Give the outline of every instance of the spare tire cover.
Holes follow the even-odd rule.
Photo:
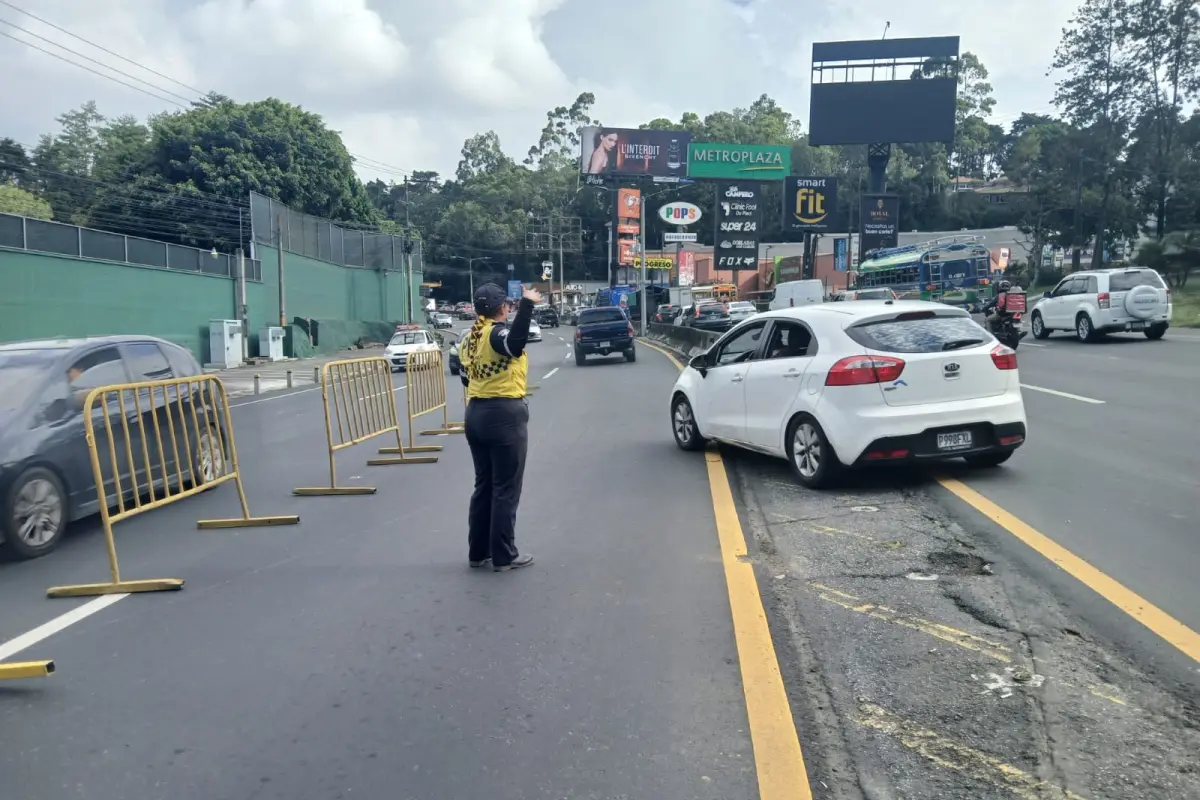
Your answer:
[[[1157,289],[1146,285],[1139,285],[1130,290],[1124,298],[1124,306],[1127,313],[1135,318],[1145,320],[1164,310]]]

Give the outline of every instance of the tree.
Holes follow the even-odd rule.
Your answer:
[[[1129,34],[1127,0],[1084,0],[1064,32],[1053,62],[1053,68],[1067,73],[1056,85],[1055,103],[1064,110],[1066,118],[1078,127],[1088,129],[1095,149],[1089,151],[1090,160],[1099,166],[1101,191],[1100,211],[1096,221],[1092,268],[1100,267],[1104,246],[1111,241],[1108,225],[1117,173],[1114,168],[1128,134],[1135,111],[1134,96],[1137,72],[1127,49]],[[1078,267],[1079,251],[1077,247],[1072,262]]]
[[[57,118],[61,130],[55,135],[43,134],[33,152],[33,160],[39,190],[55,210],[57,220],[76,224],[87,224],[89,210],[93,202],[96,187],[90,180],[94,168],[99,141],[98,127],[105,121],[93,101],[89,101],[78,109],[67,112]]]
[[[53,220],[53,211],[49,203],[34,194],[9,183],[0,183],[0,213],[9,214],[44,220]]]
[[[10,138],[0,138],[0,184],[11,184],[18,185],[29,178],[27,174],[32,164],[23,146]]]
[[[594,95],[588,91],[580,94],[570,107],[560,106],[547,113],[547,124],[542,131],[538,142],[530,148],[524,163],[528,166],[540,166],[545,162],[551,162],[553,166],[560,166],[571,162],[579,156],[581,144],[580,129],[584,127],[599,124],[588,115],[595,100]]]

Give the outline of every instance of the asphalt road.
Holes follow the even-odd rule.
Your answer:
[[[1040,343],[1027,336],[1020,347],[1019,364],[1030,427],[1028,444],[1002,469],[989,473],[970,473],[967,482],[976,490],[1196,630],[1200,630],[1200,585],[1194,573],[1200,527],[1200,451],[1196,446],[1200,417],[1200,338],[1189,331],[1169,332],[1164,340],[1152,342],[1139,335],[1114,335],[1096,344],[1083,344],[1062,333]]]
[[[661,356],[576,367],[565,343],[548,330],[545,342],[531,345],[532,421],[518,544],[538,559],[528,570],[499,574],[466,567],[465,506],[472,482],[469,455],[462,437],[442,437],[445,448],[437,465],[365,468],[369,445],[338,454],[345,481],[379,486],[376,497],[293,498],[292,487],[321,484],[324,476],[319,392],[257,398],[233,410],[240,454],[255,514],[301,513],[298,528],[197,531],[194,519],[232,514],[237,502],[231,486],[121,524],[117,535],[125,578],[184,577],[183,592],[129,597],[57,633],[20,657],[53,657],[60,670],[51,680],[0,683],[0,795],[7,800],[170,798],[185,800],[384,798],[706,798],[736,800],[757,797],[754,764],[704,461],[673,446],[662,400],[677,374]],[[103,547],[94,525],[83,525],[52,558],[0,566],[0,644],[81,603],[43,599],[47,585],[104,579]]]

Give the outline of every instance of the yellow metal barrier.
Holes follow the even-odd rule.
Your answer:
[[[169,578],[130,581],[121,579],[113,532],[113,524],[231,482],[235,483],[243,515],[237,518],[198,520],[198,529],[272,526],[299,523],[298,515],[251,517],[242,482],[227,394],[223,382],[213,375],[202,376],[116,385],[90,390],[83,403],[86,438],[98,500],[111,574],[111,582],[53,587],[47,592],[50,597],[70,597],[177,590],[183,588],[183,579]]]
[[[432,463],[439,461],[436,456],[409,457],[408,452],[434,452],[442,450],[441,446],[404,447],[397,415],[389,361],[381,356],[328,362],[322,367],[321,382],[330,476],[329,487],[294,488],[294,494],[301,496],[353,495],[374,494],[377,487],[337,485],[335,455],[338,451],[390,433],[395,435],[397,446],[380,448],[379,454],[395,453],[398,457],[369,459],[367,465],[374,466],[405,464]]]
[[[448,415],[446,383],[441,350],[411,352],[406,356],[407,388],[407,409],[410,443],[414,436],[414,421],[417,417],[440,410],[443,414],[443,427],[420,432],[425,436],[465,432],[464,423],[450,421]]]
[[[0,664],[0,681],[40,677],[45,677],[55,672],[55,666],[53,661],[33,661],[31,662],[19,662]]]

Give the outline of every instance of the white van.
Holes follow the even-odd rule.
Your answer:
[[[823,302],[824,296],[824,285],[822,281],[817,279],[782,282],[777,285],[774,296],[769,305],[770,311]]]

